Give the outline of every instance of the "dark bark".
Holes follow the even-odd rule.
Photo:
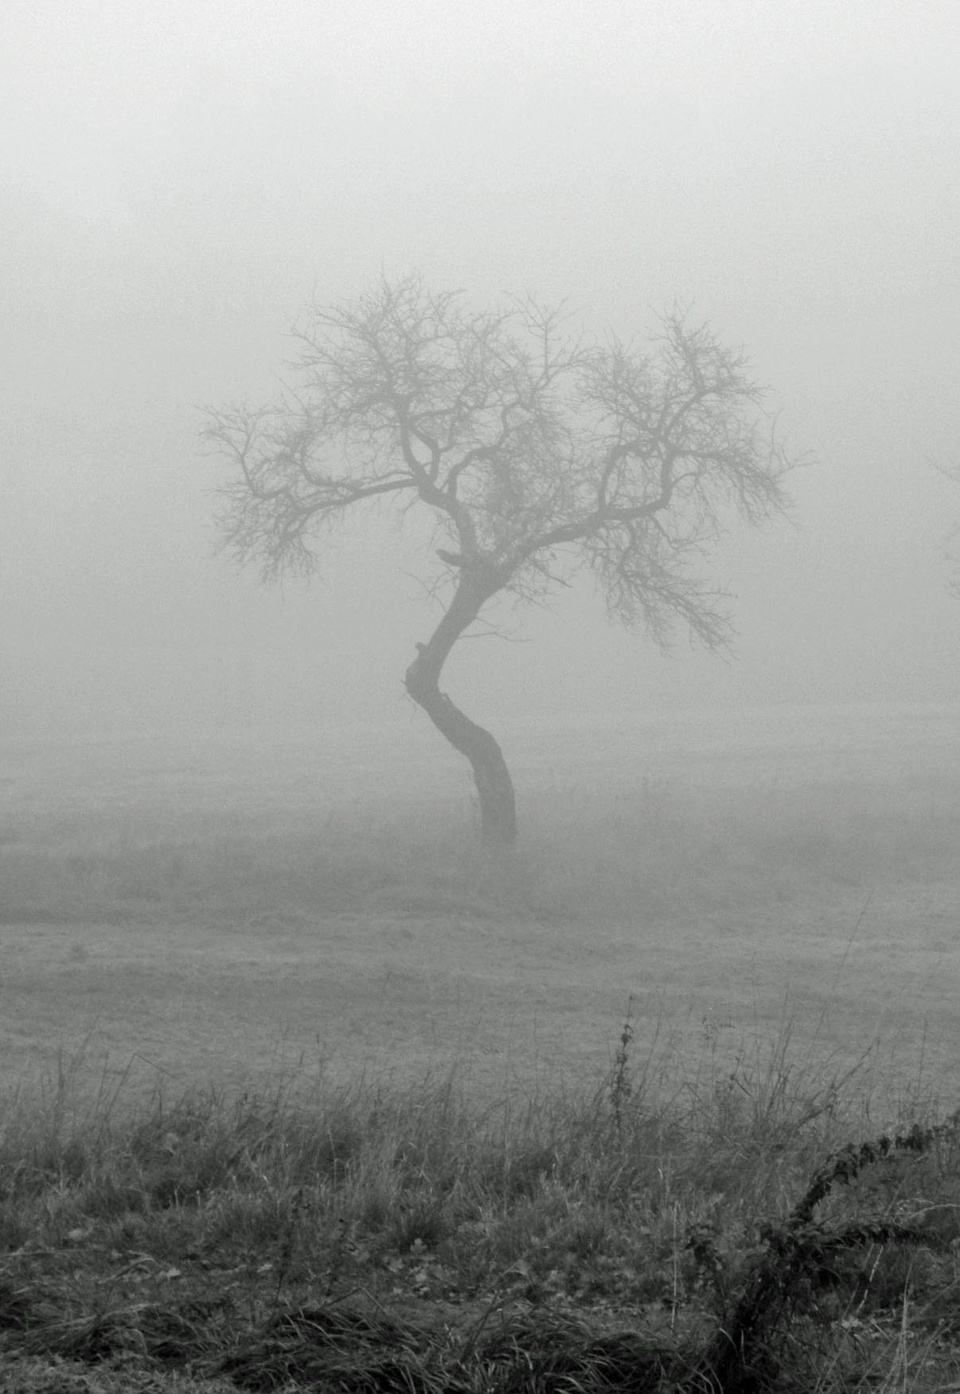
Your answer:
[[[439,678],[444,662],[456,641],[476,618],[482,605],[493,592],[462,579],[453,600],[427,644],[419,644],[417,656],[406,671],[404,683],[409,694],[422,708],[443,736],[469,760],[479,798],[482,840],[489,846],[511,846],[517,839],[515,795],[511,777],[498,743],[488,731],[468,718],[439,687]]]

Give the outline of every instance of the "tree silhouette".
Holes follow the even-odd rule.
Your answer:
[[[613,338],[594,343],[569,332],[565,315],[527,296],[486,312],[467,309],[461,292],[434,292],[414,275],[381,283],[355,301],[311,308],[295,334],[300,350],[294,383],[277,404],[255,410],[236,405],[210,412],[205,435],[231,464],[218,521],[224,542],[241,563],[258,562],[264,579],[313,571],[323,531],[356,506],[391,495],[432,511],[437,545],[426,559],[426,579],[444,600],[442,617],[405,672],[406,689],[448,741],[470,761],[478,793],[484,841],[510,845],[517,836],[514,788],[499,745],[490,733],[469,719],[438,686],[446,657],[493,597],[504,591],[526,601],[541,598],[583,566],[591,569],[602,586],[610,615],[665,645],[678,619],[710,650],[724,645],[730,632],[722,596],[698,575],[702,554],[736,515],[755,525],[783,506],[782,477],[790,465],[742,354],[725,349],[706,327],[690,328],[681,313],[666,314],[646,351]]]

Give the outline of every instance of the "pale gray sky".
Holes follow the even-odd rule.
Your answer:
[[[307,298],[353,295],[381,274],[417,267],[437,286],[463,286],[476,302],[524,288],[570,303],[592,328],[642,334],[657,308],[678,299],[752,354],[758,376],[772,385],[790,438],[818,462],[795,479],[795,525],[730,537],[715,572],[738,595],[739,663],[720,665],[686,649],[663,661],[647,641],[609,629],[589,592],[560,597],[551,613],[530,616],[515,645],[467,644],[448,685],[480,719],[588,703],[606,711],[671,703],[957,699],[960,682],[960,616],[938,548],[960,498],[926,463],[960,456],[960,9],[953,3],[815,0],[450,3],[115,3],[6,0],[0,20],[0,280],[4,325],[0,467],[0,712],[8,728],[143,725],[181,713],[186,720],[396,718],[406,713],[400,676],[431,615],[415,581],[416,538],[344,533],[319,585],[267,593],[211,555],[208,489],[216,468],[197,454],[195,404],[271,393],[289,325]]]

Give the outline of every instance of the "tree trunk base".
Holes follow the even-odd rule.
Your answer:
[[[490,733],[467,717],[420,669],[418,657],[406,672],[405,685],[409,694],[422,708],[443,736],[470,761],[478,796],[481,820],[481,838],[484,846],[492,849],[513,847],[518,835],[514,787],[499,744]]]

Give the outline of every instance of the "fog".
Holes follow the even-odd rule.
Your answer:
[[[793,476],[791,517],[726,537],[708,572],[735,597],[736,657],[723,662],[692,649],[681,632],[671,656],[607,623],[601,601],[587,584],[517,618],[512,641],[460,645],[445,680],[469,713],[491,722],[582,709],[605,713],[776,702],[951,701],[959,697],[960,617],[942,541],[960,515],[960,491],[933,467],[956,468],[960,431],[960,165],[960,16],[952,3],[620,2],[351,4],[64,1],[51,8],[9,0],[0,23],[0,275],[4,320],[0,439],[0,723],[11,736],[240,724],[393,722],[413,712],[400,678],[435,614],[418,578],[424,538],[413,519],[361,518],[335,537],[316,581],[268,589],[215,553],[211,492],[222,469],[199,449],[200,406],[273,397],[301,306],[360,293],[379,277],[418,268],[432,287],[461,287],[478,307],[516,290],[563,302],[593,331],[643,336],[674,301],[749,353],[793,450],[812,462]]]

